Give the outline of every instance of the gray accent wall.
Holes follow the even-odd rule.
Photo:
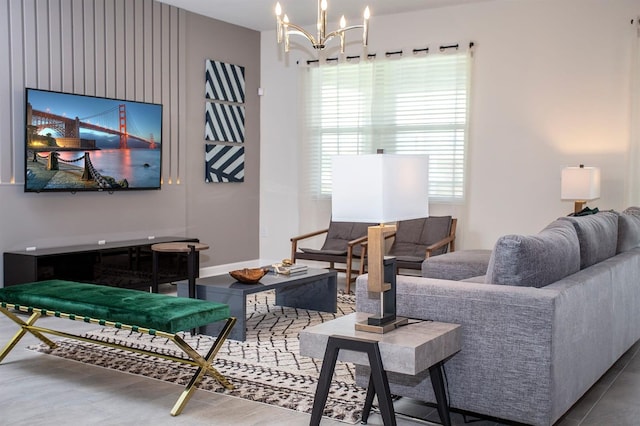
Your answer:
[[[151,0],[23,0],[0,0],[0,176],[0,251],[11,251],[34,247],[45,247],[166,235],[181,235],[198,238],[212,247],[201,256],[201,267],[258,259],[259,185],[259,98],[260,36],[258,32],[201,16]],[[27,87],[163,104],[163,181],[161,190],[106,193],[24,193],[24,91]],[[246,101],[245,182],[230,184],[205,184],[204,179],[204,158],[205,58],[245,66],[247,92]]]

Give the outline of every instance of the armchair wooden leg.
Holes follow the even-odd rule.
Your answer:
[[[352,278],[353,264],[353,258],[354,256],[353,247],[349,245],[347,253],[346,267],[347,289],[347,293],[349,294],[351,290],[351,282],[356,280],[354,279],[356,278]]]
[[[362,275],[365,273],[365,269],[366,261],[367,250],[366,245],[363,244],[363,246],[360,259],[360,265],[359,274]]]
[[[291,262],[296,263],[296,253],[298,250],[298,244],[295,242],[291,242],[291,258],[290,256]]]

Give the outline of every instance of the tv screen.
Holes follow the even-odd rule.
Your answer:
[[[162,105],[26,88],[25,139],[26,162],[25,173],[25,192],[64,191],[68,192],[85,191],[108,191],[160,189],[162,157]]]

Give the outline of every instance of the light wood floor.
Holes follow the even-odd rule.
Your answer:
[[[209,392],[197,391],[180,416],[171,418],[169,412],[184,387],[156,380],[87,365],[27,350],[26,345],[37,343],[33,337],[27,335],[0,365],[0,425],[148,425],[307,425],[310,415]],[[627,425],[640,425],[640,365],[639,344],[635,344],[556,426]],[[434,409],[414,401],[402,399],[396,403],[396,410],[436,422],[438,418]],[[77,333],[97,326],[55,318],[42,318],[40,324]],[[17,329],[15,323],[0,314],[0,347],[4,345]],[[398,425],[434,424],[423,420],[412,420],[398,415]],[[458,413],[452,416],[453,425],[465,425],[465,419]],[[382,425],[381,417],[373,413],[368,424]],[[493,421],[482,420],[473,422],[477,426],[500,425]],[[321,425],[345,425],[324,418]]]

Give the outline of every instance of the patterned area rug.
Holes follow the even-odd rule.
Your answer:
[[[338,310],[337,314],[275,306],[275,296],[273,292],[264,292],[255,295],[247,301],[247,340],[243,342],[228,340],[217,356],[214,364],[216,369],[229,379],[236,389],[230,391],[225,389],[207,374],[199,386],[200,390],[216,392],[308,413],[311,411],[322,360],[299,356],[299,332],[307,327],[321,323],[355,311],[355,296],[339,294],[338,299]],[[193,368],[179,363],[94,344],[65,339],[54,350],[43,344],[29,348],[45,353],[94,365],[179,384],[185,386],[193,374]],[[354,385],[354,368],[352,364],[338,362],[324,415],[353,425],[359,421],[365,396],[365,390]],[[104,328],[86,334],[97,339],[121,343],[131,347],[140,347],[178,356],[183,354],[169,341],[162,338],[110,328]],[[181,336],[200,353],[204,354],[214,341],[213,337],[185,333]]]

